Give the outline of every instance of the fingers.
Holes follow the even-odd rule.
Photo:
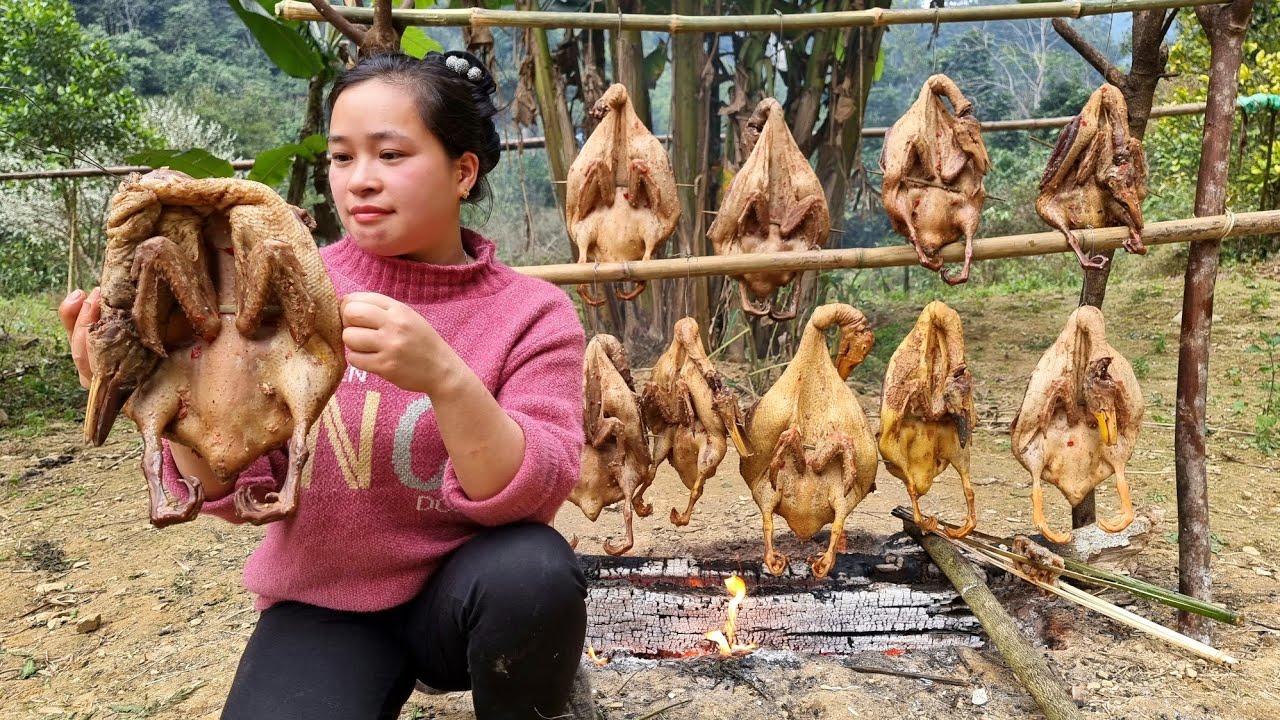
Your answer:
[[[385,324],[388,313],[387,309],[377,304],[358,299],[349,299],[353,296],[347,296],[343,301],[341,307],[341,314],[343,325],[348,328],[354,327],[361,328],[378,328]],[[359,293],[358,295],[373,295],[369,293]]]
[[[72,332],[77,317],[84,300],[85,294],[83,290],[76,289],[67,296],[62,302],[58,308],[59,319],[68,335]]]
[[[384,309],[389,309],[398,302],[382,294],[369,292],[354,292],[343,296],[341,300],[341,304],[344,308],[349,303],[363,303],[373,305]]]
[[[347,348],[355,353],[375,353],[380,349],[381,344],[378,331],[365,327],[348,326],[343,330],[342,339]]]
[[[88,387],[92,372],[89,353],[88,336],[90,326],[99,319],[101,312],[101,296],[100,289],[96,288],[82,302],[70,301],[71,305],[80,305],[69,327],[69,338],[72,358],[78,372],[82,386]],[[67,323],[60,306],[59,312],[65,327]],[[64,302],[64,307],[69,303]]]

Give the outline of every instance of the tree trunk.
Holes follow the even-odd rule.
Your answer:
[[[568,169],[577,152],[573,128],[568,112],[563,79],[558,74],[552,60],[547,32],[543,29],[534,29],[529,31],[532,41],[527,48],[534,56],[536,99],[546,141],[546,149],[557,205],[562,215],[565,211],[566,182]],[[521,0],[520,9],[534,10],[532,0]],[[573,252],[576,261],[576,247]]]
[[[1212,600],[1212,587],[1209,512],[1206,466],[1206,404],[1209,352],[1215,286],[1221,240],[1192,242],[1185,278],[1179,353],[1175,431],[1176,482],[1179,530],[1179,584],[1181,593],[1206,601]],[[1230,140],[1238,79],[1253,0],[1235,0],[1228,5],[1197,7],[1196,14],[1210,39],[1211,65],[1202,149],[1194,211],[1196,216],[1219,215],[1225,210]],[[1201,616],[1183,612],[1179,614],[1179,631],[1204,642],[1210,642],[1210,627]]]
[[[299,144],[308,137],[321,131],[323,94],[326,81],[325,75],[321,74],[312,77],[309,82],[307,103],[304,113],[304,118],[298,134]],[[294,158],[287,194],[287,202],[296,206],[302,206],[305,196],[309,168],[312,163],[300,154]]]
[[[701,76],[706,60],[703,35],[699,33],[681,33],[673,39],[672,141],[674,169],[681,206],[681,216],[676,232],[676,251],[684,255],[701,256],[708,254],[701,209],[706,180],[702,161],[707,122],[707,99]],[[667,317],[664,329],[674,326],[674,321],[682,316],[691,316],[698,322],[704,345],[708,343],[707,332],[710,326],[707,281],[703,278],[676,280],[676,302],[664,309]],[[677,14],[697,14],[701,3],[696,0],[676,0],[672,11]]]
[[[613,67],[613,81],[621,83],[627,88],[634,109],[641,122],[648,128],[653,129],[650,107],[650,99],[644,65],[644,56],[641,32],[637,30],[624,30],[620,33],[616,30],[611,33],[613,41],[612,63]],[[607,4],[608,13],[619,13],[619,5],[624,13],[642,13],[641,3],[637,0],[610,0]]]

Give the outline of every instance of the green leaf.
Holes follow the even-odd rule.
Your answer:
[[[24,664],[20,674],[20,679],[27,679],[33,676],[37,670],[35,660],[29,657]]]
[[[129,156],[127,162],[157,168],[166,166],[170,168],[187,174],[194,178],[223,177],[233,177],[234,170],[230,162],[214,155],[203,149],[196,148],[183,151],[171,149],[146,151]]]
[[[274,187],[279,185],[288,173],[296,156],[307,151],[302,145],[292,143],[263,151],[256,156],[254,164],[247,178]]]
[[[883,43],[880,46],[874,70],[873,81],[878,82],[881,78],[884,69],[885,61],[885,49]]]
[[[238,0],[226,0],[254,36],[269,58],[284,72],[293,77],[307,79],[319,74],[324,70],[324,60],[310,42],[300,34],[276,19],[260,15],[244,8]]]
[[[307,156],[308,160],[315,160],[316,156],[324,154],[327,150],[327,137],[322,134],[314,134],[304,139],[301,144],[306,152],[302,154]]]
[[[405,28],[401,41],[401,49],[405,54],[420,59],[430,52],[439,52],[443,50],[441,44],[426,34],[422,27],[416,26],[410,26]]]
[[[660,40],[657,46],[648,54],[644,57],[644,72],[649,89],[654,89],[662,75],[667,64],[667,40]]]
[[[845,45],[839,42],[835,42],[834,56],[837,64],[843,63],[845,55]],[[881,52],[883,56],[883,46]]]

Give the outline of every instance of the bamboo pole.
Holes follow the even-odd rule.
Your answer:
[[[862,248],[663,259],[639,262],[563,264],[517,267],[518,272],[562,285],[599,281],[646,280],[714,275],[736,275],[746,272],[793,270],[818,270],[910,266],[919,263],[917,252],[910,245],[889,247]],[[1159,222],[1147,225],[1142,236],[1147,246],[1280,232],[1280,210]],[[973,260],[984,260],[1072,252],[1062,235],[1057,231],[979,239],[974,242]],[[1076,231],[1086,252],[1119,247],[1128,236],[1127,227]],[[954,243],[943,248],[941,255],[946,262],[957,262],[963,258],[963,243]]]
[[[1203,238],[1190,246],[1185,276],[1179,348],[1175,421],[1175,464],[1178,518],[1179,568],[1180,592],[1205,601],[1212,601],[1211,543],[1206,450],[1206,403],[1214,295],[1220,248],[1219,238]],[[1194,208],[1198,216],[1220,213],[1226,207],[1228,165],[1237,85],[1243,54],[1243,46],[1254,0],[1236,0],[1229,5],[1197,11],[1197,15],[1208,36],[1210,47],[1210,72],[1202,150]],[[1183,612],[1179,614],[1179,630],[1207,644],[1211,638],[1211,627],[1199,615]]]
[[[98,177],[110,175],[126,175],[130,173],[146,173],[155,168],[142,165],[110,166],[102,168],[81,168],[27,171],[0,173],[0,181],[23,181],[79,177]],[[1004,132],[1063,127],[1073,120],[1075,116],[1062,116],[985,122],[981,124],[983,132]],[[1200,114],[1204,113],[1205,103],[1188,103],[1153,108],[1151,118]],[[526,150],[545,148],[546,137],[536,136],[518,140],[502,141],[502,150],[514,150],[519,146]],[[883,137],[888,127],[862,128],[861,134],[862,138]],[[252,169],[254,160],[234,160],[230,162],[234,170],[245,171]],[[670,143],[670,135],[656,135],[662,143]]]
[[[477,8],[463,9],[395,9],[392,14],[396,25],[542,28],[604,30],[633,30],[677,33],[786,32],[838,27],[875,27],[906,24],[925,24],[1063,17],[1077,18],[1085,16],[1220,4],[1223,0],[1070,0],[1065,2],[1023,3],[1011,5],[886,10],[877,8],[868,10],[765,15],[711,16],[558,12],[526,12]],[[275,5],[276,15],[283,20],[326,21],[309,2],[286,0]],[[367,25],[373,22],[373,8],[333,6],[335,12],[350,21]]]
[[[981,127],[983,132],[994,132],[1017,131],[1040,129],[1052,129],[1067,126],[1076,116],[1061,116],[1059,117],[1037,118],[982,122]],[[1205,111],[1206,103],[1200,102],[1156,107],[1152,109],[1150,117],[1155,118],[1200,114]],[[882,137],[888,130],[887,126],[862,129],[862,137]]]
[[[1048,720],[1073,720],[1081,717],[1074,703],[1041,654],[1031,646],[1020,632],[1012,619],[971,565],[951,544],[933,534],[924,534],[912,524],[904,522],[904,527],[915,537],[957,590],[1016,676],[1039,706]]]

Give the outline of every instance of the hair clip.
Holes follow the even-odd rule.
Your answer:
[[[449,56],[445,58],[445,66],[459,74],[465,75],[469,75],[470,65],[466,59],[458,56]]]

